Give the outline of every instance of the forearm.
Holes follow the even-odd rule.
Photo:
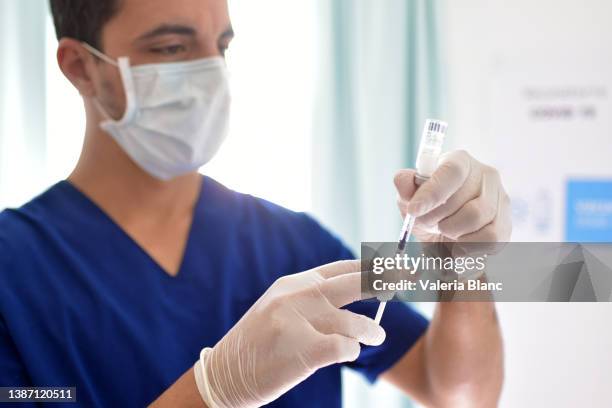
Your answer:
[[[385,377],[426,405],[437,407],[493,407],[497,405],[503,378],[503,356],[501,335],[494,304],[485,293],[472,293],[461,291],[461,293],[442,293],[442,297],[453,296],[453,302],[441,302],[427,332],[396,366],[389,370]],[[412,235],[423,242],[503,243],[510,241],[512,226],[512,211],[509,196],[504,190],[499,172],[495,169],[480,162],[464,151],[453,151],[444,156],[437,169],[429,180],[419,187],[415,182],[417,174],[414,170],[402,170],[394,177],[399,196],[399,207],[403,215],[409,214],[417,219]],[[482,303],[460,302],[465,299],[482,300]],[[437,231],[429,227],[437,226]]]
[[[198,391],[195,380],[193,368],[191,368],[185,373],[155,401],[148,407],[153,408],[178,407],[185,408],[207,408]]]
[[[435,401],[435,406],[470,407],[493,407],[497,405],[503,381],[503,351],[501,335],[494,302],[444,302],[439,304],[424,340],[424,357],[431,399]]]

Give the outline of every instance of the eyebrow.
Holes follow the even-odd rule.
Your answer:
[[[189,36],[195,36],[197,32],[193,27],[186,26],[182,25],[172,24],[163,24],[150,31],[149,31],[138,37],[137,41],[141,41],[146,40],[160,36],[170,34],[175,34]],[[219,40],[231,39],[235,37],[235,33],[232,26],[230,26],[220,35]]]
[[[145,40],[168,34],[175,34],[189,36],[196,36],[196,30],[192,27],[182,25],[170,24],[164,24],[157,27],[152,30],[145,33],[138,38],[138,40]]]

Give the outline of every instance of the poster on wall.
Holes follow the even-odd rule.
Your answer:
[[[491,77],[489,109],[491,131],[495,134],[496,152],[503,152],[498,161],[504,172],[506,186],[513,200],[514,222],[513,241],[529,241],[612,242],[612,59],[587,60],[579,58],[569,58],[556,61],[547,55],[539,58],[522,58],[518,61],[498,62]]]

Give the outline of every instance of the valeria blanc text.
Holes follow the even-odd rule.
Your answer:
[[[419,280],[413,281],[407,280],[403,280],[395,282],[386,282],[382,280],[375,280],[372,287],[376,291],[415,291],[419,290],[426,291],[490,291],[503,291],[503,283],[499,282],[484,282],[477,279],[470,280],[462,281],[457,280],[451,281],[429,280]]]

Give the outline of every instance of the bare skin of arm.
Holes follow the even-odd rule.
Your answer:
[[[148,407],[155,408],[171,407],[194,408],[208,408],[199,394],[195,380],[193,367],[185,373],[167,390],[156,400]]]
[[[439,304],[429,328],[426,333],[408,353],[394,366],[383,377],[425,405],[432,407],[497,407],[503,381],[503,353],[502,338],[494,302],[465,302],[455,301]],[[465,151],[455,151],[445,155],[431,179],[420,187],[414,183],[415,170],[402,170],[395,176],[395,184],[398,191],[398,204],[403,217],[408,213],[418,218],[413,234],[422,242],[468,242],[485,243],[508,242],[512,231],[510,199],[504,189],[498,171],[477,161]]]
[[[494,303],[484,302],[456,302],[439,304],[434,317],[427,332],[404,357],[381,377],[413,397],[418,402],[429,407],[497,407],[503,381],[503,357],[502,340]]]

